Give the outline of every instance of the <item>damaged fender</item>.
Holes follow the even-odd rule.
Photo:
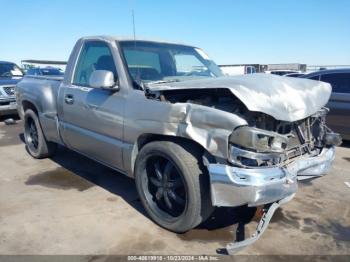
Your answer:
[[[218,158],[227,159],[228,153],[228,140],[230,135],[234,129],[240,126],[247,125],[247,121],[237,115],[213,108],[189,103],[176,103],[174,104],[150,99],[146,100],[141,96],[134,96],[132,100],[128,101],[126,112],[125,135],[126,140],[130,142],[123,153],[125,166],[128,170],[128,175],[133,176],[133,168],[138,150],[138,144],[134,142],[147,135],[158,135],[174,137],[183,137],[194,141],[206,149],[209,153]],[[140,110],[140,107],[135,107],[135,105],[142,103],[141,109],[146,106],[147,110]]]

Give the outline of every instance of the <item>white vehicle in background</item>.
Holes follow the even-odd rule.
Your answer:
[[[220,66],[221,70],[222,71],[224,75],[229,76],[238,75],[251,74],[256,73],[256,68],[253,66],[249,66],[243,65],[245,66],[227,65],[222,65],[224,66]]]

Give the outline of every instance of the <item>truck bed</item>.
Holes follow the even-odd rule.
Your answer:
[[[38,110],[40,121],[43,128],[49,132],[45,133],[48,140],[57,142],[61,143],[60,137],[58,131],[57,103],[57,99],[59,90],[59,87],[63,80],[63,77],[51,76],[26,76],[16,85],[16,97],[18,105],[18,111],[21,118],[23,118],[25,110],[29,102],[35,106]]]

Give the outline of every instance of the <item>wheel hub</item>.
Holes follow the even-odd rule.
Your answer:
[[[159,208],[175,217],[179,215],[184,211],[186,202],[186,197],[184,185],[180,175],[177,169],[170,160],[162,158],[158,158],[153,161],[148,177],[150,192],[156,204]]]

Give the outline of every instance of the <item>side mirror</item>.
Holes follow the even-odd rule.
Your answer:
[[[89,83],[90,87],[97,88],[107,89],[112,90],[117,90],[119,89],[117,84],[114,79],[114,75],[111,71],[103,70],[95,70],[91,75],[89,81]]]

